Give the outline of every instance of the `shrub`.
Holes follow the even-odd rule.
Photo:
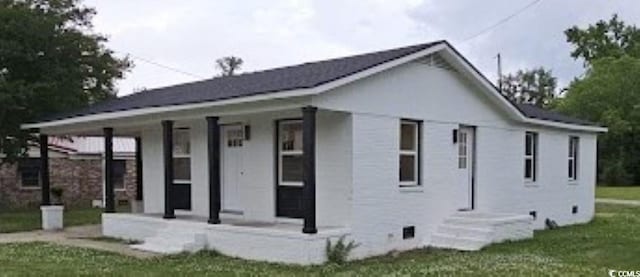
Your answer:
[[[64,191],[64,189],[60,187],[54,187],[50,189],[51,194],[53,197],[53,204],[60,205],[62,204],[62,198]]]
[[[347,261],[351,251],[360,245],[356,243],[352,240],[345,244],[345,236],[343,235],[337,240],[334,245],[328,238],[326,245],[326,256],[328,263],[343,264]]]

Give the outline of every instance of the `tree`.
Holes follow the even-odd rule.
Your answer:
[[[620,57],[611,57],[594,60],[583,79],[572,81],[566,96],[557,103],[557,109],[566,113],[606,125],[610,129],[606,135],[600,136],[598,144],[599,152],[599,175],[601,180],[611,184],[640,184],[640,59],[625,55]]]
[[[519,70],[514,74],[509,74],[502,77],[500,84],[501,92],[510,100],[516,103],[522,103],[535,105],[540,107],[547,106],[556,95],[557,79],[553,76],[551,71],[541,67],[530,70]]]
[[[236,72],[240,70],[243,63],[243,61],[241,58],[234,56],[228,56],[216,60],[216,64],[221,76],[230,76],[235,75]]]
[[[589,25],[586,29],[582,29],[577,26],[573,26],[565,31],[567,42],[572,43],[575,49],[571,52],[571,56],[577,59],[581,58],[585,60],[585,65],[589,65],[593,61],[600,58],[611,57],[620,57],[624,55],[640,58],[640,31],[635,25],[629,26],[625,24],[621,19],[620,21],[615,13],[609,21],[600,20],[594,25]]]
[[[120,59],[113,56],[113,52],[105,47],[106,38],[92,31],[91,19],[96,13],[94,9],[81,6],[78,0],[0,0],[0,151],[8,156],[2,162],[13,161],[20,156],[24,155],[30,142],[36,139],[33,134],[36,130],[20,130],[20,125],[40,119],[44,116],[59,113],[91,104],[115,96],[114,80],[121,78],[132,65],[128,58]]]

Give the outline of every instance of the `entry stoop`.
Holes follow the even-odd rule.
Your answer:
[[[159,230],[156,235],[145,239],[142,244],[132,245],[131,247],[135,249],[150,252],[166,254],[175,254],[185,252],[196,252],[206,248],[207,244],[207,239],[205,234],[196,230],[188,228],[188,226],[177,226],[174,224],[170,224]]]
[[[444,220],[437,230],[432,236],[430,245],[437,248],[455,249],[465,251],[476,251],[490,244],[506,241],[513,241],[533,238],[533,233],[532,218],[528,215],[509,214],[501,213],[493,213],[470,211],[458,212]]]

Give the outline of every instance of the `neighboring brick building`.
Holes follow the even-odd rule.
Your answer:
[[[63,188],[63,203],[68,206],[90,206],[94,202],[99,203],[103,196],[103,139],[99,137],[76,137],[69,139],[53,138],[49,139],[49,166],[51,188],[59,187]],[[12,164],[5,164],[0,166],[0,209],[32,207],[40,205],[41,197],[39,175],[40,165],[38,147],[33,147],[28,151],[29,157]],[[135,197],[136,184],[135,167],[135,143],[133,139],[123,138],[115,138],[114,143],[114,175],[116,190],[116,199],[120,202],[127,202]]]

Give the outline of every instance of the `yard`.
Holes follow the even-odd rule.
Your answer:
[[[47,275],[58,276],[81,275],[238,275],[344,275],[471,275],[475,276],[492,275],[510,276],[531,275],[575,275],[606,276],[607,269],[630,270],[640,270],[640,207],[598,204],[596,219],[590,224],[537,232],[534,240],[496,245],[475,253],[424,249],[401,254],[397,257],[381,257],[350,263],[342,266],[332,265],[309,267],[279,265],[247,261],[221,256],[211,252],[203,252],[193,255],[181,255],[143,260],[98,251],[36,243],[0,245],[0,275]]]
[[[0,211],[0,233],[5,233],[25,231],[36,230],[41,228],[41,211],[37,208],[33,208],[31,209]],[[64,226],[72,226],[92,224],[99,224],[100,222],[102,210],[94,208],[75,208],[73,209],[65,210],[64,217]]]
[[[640,186],[629,186],[625,187],[617,186],[596,186],[596,198],[618,199],[625,200],[640,200]]]

